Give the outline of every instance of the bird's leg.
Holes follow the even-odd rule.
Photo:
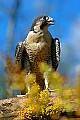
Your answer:
[[[45,85],[45,89],[48,89],[49,87],[49,72],[50,70],[49,69],[45,72],[44,73]]]
[[[26,86],[28,90],[28,93],[30,93],[30,86],[29,82]]]
[[[30,92],[30,83],[28,82],[26,86],[28,90],[28,95]],[[28,78],[31,72],[29,69],[28,75],[27,73],[26,78]]]
[[[49,89],[50,76],[50,74],[52,70],[52,68],[50,68],[45,72],[44,73],[45,85],[45,89]]]
[[[45,78],[45,89],[48,89],[49,85],[49,82],[47,78]]]

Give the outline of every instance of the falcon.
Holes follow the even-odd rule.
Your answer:
[[[55,21],[54,19],[48,16],[44,15],[41,16],[38,16],[34,21],[28,34],[26,38],[23,42],[19,42],[16,47],[15,58],[16,63],[19,65],[20,69],[20,70],[27,69],[25,70],[29,73],[35,73],[36,77],[36,82],[40,87],[41,91],[42,90],[44,89],[44,85],[45,83],[45,88],[48,88],[48,82],[44,77],[42,73],[40,72],[39,63],[43,62],[51,65],[51,66],[54,70],[55,72],[59,64],[60,58],[60,42],[58,38],[53,38],[49,31],[48,32],[48,27],[52,25],[54,25]]]

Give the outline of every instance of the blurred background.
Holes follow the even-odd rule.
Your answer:
[[[7,87],[7,85],[4,78],[5,78],[5,69],[4,71],[5,65],[5,61],[4,59],[5,55],[10,55],[14,62],[15,50],[16,46],[19,41],[23,41],[26,37],[28,32],[29,31],[32,24],[32,23],[36,17],[36,16],[43,15],[48,15],[55,19],[55,25],[50,27],[49,30],[53,37],[53,38],[57,37],[60,39],[61,45],[61,59],[60,64],[58,70],[61,75],[64,76],[65,80],[69,82],[74,86],[76,81],[75,80],[80,71],[80,0],[37,0],[32,0],[34,1],[28,0],[0,0],[0,99],[5,98],[6,98],[6,94],[5,91]]]

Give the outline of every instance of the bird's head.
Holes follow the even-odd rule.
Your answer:
[[[34,21],[31,28],[32,31],[37,31],[41,30],[48,29],[48,28],[50,25],[54,25],[54,21],[55,23],[54,19],[48,16],[44,15],[40,16],[38,16]]]

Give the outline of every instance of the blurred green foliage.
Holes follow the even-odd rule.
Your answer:
[[[24,90],[25,87],[27,92],[26,84],[30,84],[30,92],[27,97],[26,100],[23,104],[21,109],[20,110],[19,114],[21,118],[21,119],[34,120],[48,120],[59,119],[61,113],[64,112],[70,112],[75,111],[80,108],[80,99],[79,95],[80,91],[80,86],[79,82],[80,78],[79,76],[77,77],[78,85],[77,84],[76,88],[71,88],[67,85],[65,83],[63,78],[58,72],[54,72],[54,70],[52,70],[50,66],[49,66],[45,63],[40,63],[40,70],[43,74],[46,72],[45,76],[46,76],[49,82],[49,89],[44,89],[46,90],[41,91],[39,86],[36,82],[36,78],[35,74],[29,74],[26,78],[26,72],[25,70],[21,71],[20,72],[19,67],[14,64],[13,63],[10,57],[8,56],[6,60],[6,67],[5,69],[7,74],[6,74],[9,87],[14,90],[21,89],[19,90]],[[76,112],[76,114],[79,114],[80,112]]]

